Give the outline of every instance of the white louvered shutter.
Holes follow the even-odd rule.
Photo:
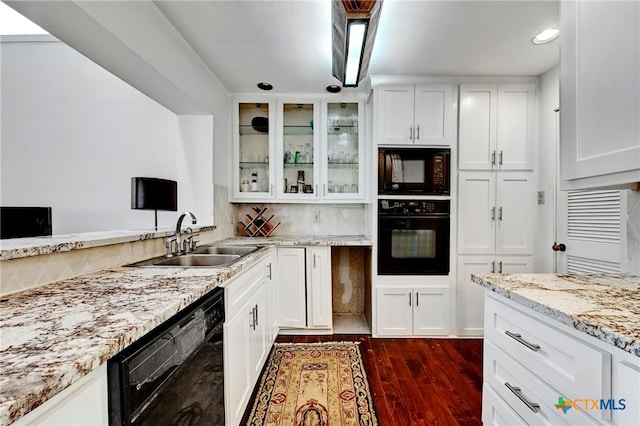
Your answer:
[[[567,216],[567,273],[593,273],[604,272],[609,273],[620,272],[621,234],[621,196],[620,191],[570,191],[568,195]]]

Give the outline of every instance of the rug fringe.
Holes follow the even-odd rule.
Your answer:
[[[281,342],[276,342],[275,341],[274,346],[295,346],[316,345],[326,345],[345,344],[349,344],[360,345],[361,342],[357,341],[331,341],[329,342],[317,342],[303,343]]]

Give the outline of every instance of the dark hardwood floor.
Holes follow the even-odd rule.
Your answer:
[[[373,338],[363,335],[331,335],[329,336],[278,336],[278,342],[361,341],[360,347],[374,400],[380,426],[455,425],[481,425],[482,359],[482,339],[437,339],[429,338],[389,339]],[[253,404],[254,394],[243,419],[245,424]]]

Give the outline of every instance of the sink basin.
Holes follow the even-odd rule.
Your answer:
[[[172,266],[195,267],[221,267],[230,265],[242,257],[240,255],[222,254],[188,254],[165,259],[152,263],[146,266]]]
[[[204,246],[196,249],[194,253],[199,254],[219,254],[238,255],[242,256],[250,253],[260,248],[256,246],[232,246],[230,245],[226,246],[222,246]]]

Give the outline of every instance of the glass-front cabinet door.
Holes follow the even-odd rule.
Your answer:
[[[273,197],[274,191],[273,185],[274,167],[274,136],[273,127],[275,111],[272,102],[254,102],[238,100],[234,103],[235,107],[234,115],[235,131],[233,148],[234,152],[233,189],[233,197],[239,199],[268,199]]]
[[[300,101],[285,99],[278,102],[279,117],[278,124],[278,147],[277,154],[279,167],[278,198],[291,200],[318,199],[319,181],[319,172],[318,161],[319,157],[318,144],[319,102]]]
[[[363,149],[362,145],[359,119],[363,116],[363,104],[357,100],[349,101],[325,102],[323,106],[326,113],[326,122],[323,131],[326,135],[326,161],[323,174],[323,196],[328,199],[343,200],[349,200],[362,199],[364,194],[363,181],[363,169],[360,165],[363,160]]]

